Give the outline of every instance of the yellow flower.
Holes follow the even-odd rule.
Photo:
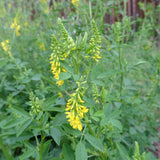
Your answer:
[[[16,31],[16,35],[19,36],[20,34],[19,30],[20,32],[20,25],[17,24],[17,18],[15,16],[14,21],[11,25],[10,27],[11,29],[15,29]]]
[[[82,123],[80,121],[79,117],[77,115],[70,123],[71,126],[75,129],[79,129],[81,132],[82,128]]]
[[[9,50],[7,54],[10,56],[12,55],[10,51]]]
[[[60,85],[59,86],[63,85],[64,81],[65,80],[59,80],[61,81],[57,81],[56,84]]]
[[[60,97],[61,99],[63,96],[64,95],[60,92],[58,92],[58,94]]]
[[[44,44],[39,44],[40,49],[43,51],[45,51],[45,47]]]
[[[17,25],[18,24],[12,23],[10,27],[11,27],[11,29],[15,28]]]
[[[90,57],[96,61],[96,62],[100,61],[98,60],[101,59],[100,51],[101,45],[100,47],[101,41],[101,37],[99,33],[98,29],[94,21],[92,21],[92,26],[93,34],[91,40],[90,38],[89,46],[89,50],[87,52],[87,56],[86,54],[85,58],[89,58]]]
[[[77,129],[81,131],[82,129],[82,124],[80,120],[84,117],[84,113],[87,113],[88,111],[88,109],[84,106],[81,104],[85,102],[83,101],[81,96],[82,96],[80,89],[81,88],[77,88],[76,93],[73,93],[69,96],[71,97],[68,101],[66,105],[66,112],[65,112],[67,116],[66,117],[70,123],[71,126],[75,129]]]
[[[5,40],[7,41],[3,41],[2,40],[1,45],[4,51],[7,51],[9,48],[9,43],[8,45],[9,41],[10,40]]]
[[[72,0],[72,4],[76,6],[77,8],[79,4],[79,0]]]
[[[19,36],[20,36],[20,31],[19,33],[20,27],[20,25],[18,25],[16,29],[16,35]]]

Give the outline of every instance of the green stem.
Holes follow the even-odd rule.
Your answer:
[[[73,93],[74,91],[71,85],[68,81],[67,79],[66,81],[72,91]]]
[[[0,146],[5,156],[6,160],[12,160],[14,158],[10,156],[8,151],[7,150],[7,149],[4,145],[0,137]]]
[[[43,144],[45,136],[44,137],[44,133],[45,132],[41,131],[41,138],[40,149],[39,150],[40,160],[43,160]]]
[[[118,44],[118,48],[119,56],[119,66],[121,71],[122,71],[122,66],[121,55],[121,51],[120,44]],[[123,85],[123,75],[124,77],[123,72],[121,72],[121,76],[120,83],[120,94],[121,96]]]
[[[156,82],[154,92],[152,95],[153,95],[150,103],[149,102],[149,107],[151,107],[152,103],[153,105],[154,99],[156,96],[158,92],[159,78],[158,76]],[[157,75],[159,75],[159,69],[157,69]]]
[[[74,66],[75,72],[78,76],[79,74],[79,65],[76,60],[74,56],[73,57],[73,52],[71,55],[73,64]]]
[[[112,139],[108,140],[110,141],[112,150],[113,151],[114,159],[115,160],[116,158],[115,159],[116,155],[113,143]]]
[[[93,136],[95,136],[95,134],[90,125],[87,121],[86,124],[89,130],[89,133]]]
[[[91,70],[92,64],[92,58],[89,65],[88,73],[87,71],[86,81],[88,81],[88,78]]]

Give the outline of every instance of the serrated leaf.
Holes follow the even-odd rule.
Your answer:
[[[56,101],[57,101],[58,95],[55,95],[53,96],[46,100],[45,100],[44,104],[45,102],[45,106],[43,107],[48,108],[49,106],[53,106]]]
[[[109,121],[108,118],[103,118],[100,123],[100,127],[101,125],[102,127],[108,124]]]
[[[29,113],[22,108],[14,106],[13,106],[9,109],[11,110],[18,115],[22,117],[25,117],[29,119],[30,117]]]
[[[89,134],[87,134],[86,133],[85,138],[94,148],[100,150],[98,151],[104,152],[104,147],[101,141],[98,139],[94,137]]]
[[[61,132],[56,128],[51,128],[51,135],[54,140],[57,144],[58,145],[60,145]]]
[[[120,121],[115,119],[110,119],[111,124],[115,127],[122,131],[122,125]]]
[[[55,117],[53,121],[53,125],[56,126],[61,126],[62,124],[67,122],[65,113],[58,113]]]
[[[27,118],[22,117],[22,118],[13,119],[8,122],[8,123],[3,126],[4,129],[12,128],[13,127],[18,126],[18,125],[23,123],[27,120],[28,120],[28,118],[26,119]]]
[[[32,121],[32,119],[28,120],[28,118],[20,127],[17,131],[17,137],[19,137],[23,132],[30,124]]]
[[[85,147],[83,143],[81,142],[80,141],[76,147],[75,154],[76,160],[87,160],[87,152]]]
[[[73,129],[69,124],[63,124],[63,126],[62,126],[65,132],[74,136],[80,136],[81,134],[82,133],[78,130]]]

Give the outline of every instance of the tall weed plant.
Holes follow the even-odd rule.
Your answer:
[[[126,16],[126,12],[114,1],[80,1],[76,0],[68,1],[54,1],[54,5],[49,5],[48,1],[41,0],[35,1],[2,0],[0,3],[0,45],[0,113],[0,159],[5,160],[96,160],[147,160],[156,159],[153,154],[147,151],[148,147],[154,150],[152,142],[158,141],[158,137],[156,129],[158,127],[159,99],[160,58],[156,44],[152,42],[155,21],[153,21],[153,12],[148,10],[149,12],[143,20],[132,21],[131,18]],[[105,14],[110,14],[113,6],[118,16],[119,12],[124,15],[122,21],[118,21],[111,25],[105,24],[103,19]],[[139,24],[139,28],[136,33],[132,28],[133,23]],[[141,3],[140,6],[145,10],[145,6]],[[149,20],[153,23],[147,25]]]

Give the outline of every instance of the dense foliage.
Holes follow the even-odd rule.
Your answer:
[[[114,0],[107,1],[101,0],[97,1],[89,0],[88,2],[75,0],[69,1],[54,1],[54,5],[49,6],[48,1],[44,0],[31,1],[7,0],[1,0],[0,3],[0,160],[6,160],[106,160],[152,160],[156,159],[152,153],[147,150],[148,147],[154,150],[153,142],[159,141],[157,132],[158,124],[160,101],[159,103],[160,91],[159,85],[160,73],[160,55],[157,46],[157,37],[159,33],[158,17],[159,7],[153,12],[151,5],[139,4],[141,8],[145,11],[145,19],[138,18],[133,21],[132,17],[127,17],[125,12]],[[122,21],[118,21],[113,24],[105,24],[104,19],[105,13],[110,14],[112,8],[115,8],[117,14],[123,14]],[[132,30],[135,23],[138,31]]]

